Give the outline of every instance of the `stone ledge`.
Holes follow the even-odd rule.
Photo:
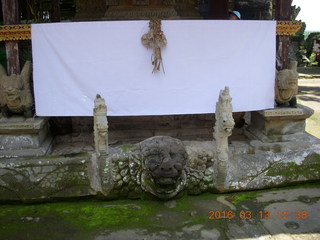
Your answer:
[[[51,153],[52,152],[53,138],[54,137],[50,136],[45,139],[38,148],[31,148],[11,149],[0,149],[0,158],[4,158],[11,157],[9,158],[24,157],[34,157],[45,156]]]
[[[252,112],[258,114],[265,118],[268,121],[275,119],[280,120],[284,120],[288,119],[292,120],[299,119],[305,119],[310,117],[314,112],[314,110],[306,106],[298,104],[297,108],[283,107],[278,107],[273,109],[269,109],[260,111]]]
[[[47,122],[47,119],[39,118],[32,119],[34,118],[32,118],[26,119],[22,117],[14,117],[10,118],[0,118],[0,134],[17,133],[21,134],[22,133],[35,133],[42,129]]]

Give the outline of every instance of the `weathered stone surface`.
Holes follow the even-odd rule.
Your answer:
[[[40,201],[49,200],[55,198],[78,197],[91,195],[92,193],[87,173],[87,166],[89,155],[85,154],[84,155],[59,157],[49,156],[51,157],[25,158],[14,158],[0,159],[0,200],[4,201],[8,200],[27,201]]]
[[[199,194],[203,192],[224,192],[260,189],[286,185],[299,182],[320,180],[320,140],[315,138],[309,142],[302,141],[290,142],[264,143],[260,141],[240,142],[233,141],[229,146],[229,158],[226,164],[226,178],[222,185],[214,180],[220,170],[214,167],[217,160],[214,141],[187,141],[183,142],[169,137],[154,137],[139,144],[114,147],[109,147],[109,155],[103,162],[99,162],[92,150],[92,155],[82,155],[61,157],[57,156],[40,157],[31,159],[25,158],[14,158],[0,159],[0,200],[44,201],[56,197],[72,197],[102,194],[108,199],[119,198],[131,198],[154,197],[168,199],[185,194]],[[174,175],[177,168],[180,175]]]
[[[48,124],[47,119],[37,118],[24,119],[23,117],[14,117],[10,118],[0,118],[0,157],[10,157],[33,156],[42,156],[50,153],[52,145],[52,138],[49,133],[48,128]]]
[[[270,142],[293,141],[302,140],[309,141],[309,135],[305,131],[305,120],[311,116],[314,111],[310,108],[302,105],[298,105],[297,108],[278,108],[261,111],[251,112],[251,125],[247,129],[246,134],[249,138],[254,139],[258,139],[264,142]]]
[[[141,151],[140,145],[125,145],[119,148],[111,148],[110,154],[105,163],[110,163],[107,172],[102,172],[102,182],[104,177],[109,177],[104,186],[110,187],[110,171],[113,180],[111,181],[114,185],[110,191],[106,194],[106,198],[123,196],[135,198],[145,194],[151,193],[156,196],[162,198],[170,198],[183,191],[189,194],[197,194],[208,191],[219,191],[223,192],[274,187],[302,181],[311,181],[320,179],[320,140],[315,138],[310,138],[311,141],[266,143],[257,140],[249,142],[232,142],[229,146],[229,159],[224,163],[225,167],[222,169],[225,173],[223,181],[218,181],[217,176],[221,175],[221,168],[213,167],[220,161],[215,150],[215,142],[209,142],[189,141],[183,142],[184,147],[188,157],[186,165],[186,183],[181,185],[179,191],[172,195],[161,196],[156,194],[156,185],[150,176],[155,176],[150,169],[153,169],[145,162],[146,157]],[[154,149],[155,153],[150,155],[153,163],[157,157],[162,155],[164,142],[161,142],[161,137],[157,137],[159,142],[153,147],[146,145],[146,149]],[[162,137],[163,140],[169,137]],[[161,167],[161,162],[157,165]]]

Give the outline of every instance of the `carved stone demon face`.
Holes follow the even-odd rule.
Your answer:
[[[146,191],[162,199],[167,199],[175,196],[185,187],[187,179],[186,175],[187,153],[181,141],[170,137],[154,137],[144,141],[139,144],[141,149],[143,165],[143,169],[141,177],[142,188]]]
[[[22,80],[19,76],[15,75],[12,75],[9,77],[6,76],[2,78],[2,83],[4,90],[5,97],[8,105],[16,105],[20,104],[21,100],[21,91],[25,90],[23,88]]]

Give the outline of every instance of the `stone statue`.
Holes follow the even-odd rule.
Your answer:
[[[232,114],[232,108],[231,101],[232,99],[229,94],[229,88],[225,86],[225,89],[220,91],[219,98],[219,100],[216,104],[216,111],[215,115],[216,121],[214,128],[214,138],[216,141],[216,147],[217,151],[218,159],[222,161],[227,161],[228,159],[228,137],[232,135],[232,131],[234,127],[235,123]]]
[[[229,88],[225,86],[225,89],[220,91],[218,103],[217,101],[216,106],[216,110],[215,115],[216,121],[215,123],[213,136],[216,141],[216,154],[217,160],[215,166],[215,181],[219,189],[219,187],[223,188],[227,173],[227,168],[229,156],[228,137],[232,135],[232,131],[234,127],[235,123],[232,114],[232,107],[231,103],[232,99],[229,94]]]
[[[3,117],[9,117],[13,114],[23,114],[27,118],[32,117],[33,97],[31,91],[30,83],[31,67],[31,62],[27,61],[24,66],[22,70],[20,75],[13,74],[8,76],[5,70],[1,64],[0,67],[0,106]]]
[[[107,108],[105,104],[105,101],[98,93],[94,102],[95,105],[94,110],[94,135],[95,149],[97,156],[98,157],[102,155],[106,156],[108,153],[108,123],[106,115],[107,113]]]
[[[281,106],[281,105],[285,105],[288,104],[292,107],[296,107],[296,103],[297,104],[295,95],[297,94],[298,90],[298,78],[297,65],[297,61],[292,61],[290,64],[289,69],[285,69],[283,70],[277,71],[276,75],[275,94],[275,99],[277,104]]]

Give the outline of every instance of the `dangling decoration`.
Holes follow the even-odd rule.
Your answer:
[[[167,41],[165,36],[162,30],[161,29],[161,20],[157,19],[154,19],[149,21],[149,28],[150,28],[149,32],[143,35],[141,39],[142,43],[145,47],[153,49],[153,53],[151,58],[152,62],[153,67],[154,66],[152,73],[157,73],[160,69],[161,64],[164,73],[164,70],[161,53],[161,48],[165,47],[167,45]]]

